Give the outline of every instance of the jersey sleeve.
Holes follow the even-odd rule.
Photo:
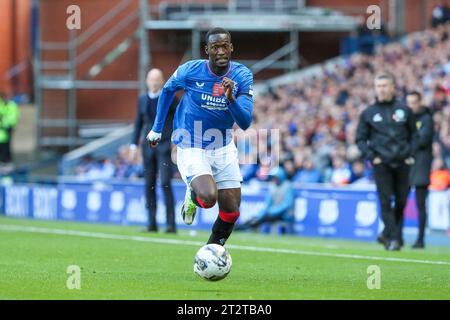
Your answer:
[[[253,98],[253,75],[250,70],[246,68],[244,72],[243,71],[242,79],[240,82],[238,90],[236,96],[242,95],[244,94],[249,96]]]
[[[186,77],[188,69],[189,69],[190,63],[188,62],[178,67],[177,69],[169,79],[164,86],[164,89],[170,91],[176,91],[180,90],[185,89],[186,85]]]
[[[152,129],[152,131],[159,133],[162,132],[167,115],[175,96],[175,92],[182,89],[185,89],[186,85],[186,76],[190,65],[189,62],[178,67],[174,73],[165,84],[158,100],[157,111],[156,117]]]
[[[253,76],[249,70],[245,69],[244,73],[238,81],[238,88],[234,102],[229,105],[229,111],[234,120],[241,129],[246,130],[250,126],[252,121],[253,107]]]

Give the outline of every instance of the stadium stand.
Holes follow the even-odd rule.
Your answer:
[[[450,165],[450,105],[449,101],[450,87],[450,42],[449,38],[450,24],[446,23],[425,31],[408,35],[400,41],[377,47],[376,55],[358,53],[348,56],[341,56],[331,68],[327,61],[320,66],[321,72],[312,74],[287,84],[270,86],[267,91],[256,97],[253,129],[281,129],[281,153],[279,159],[265,159],[261,155],[257,165],[241,165],[245,182],[252,179],[266,180],[271,164],[277,161],[283,163],[291,179],[297,182],[308,183],[330,183],[336,185],[344,185],[357,182],[371,182],[371,169],[359,160],[359,153],[354,141],[358,115],[373,99],[372,81],[375,72],[388,67],[397,76],[399,91],[402,99],[407,91],[416,90],[423,92],[425,102],[433,110],[436,129],[436,134],[433,147],[436,170],[446,170]],[[135,162],[124,161],[125,145],[117,155],[115,177],[127,177],[122,173],[136,166]],[[257,140],[245,139],[236,141],[241,154],[246,154],[257,148]]]
[[[450,23],[436,28],[409,35],[400,42],[394,42],[385,46],[380,46],[375,56],[357,53],[346,58],[332,70],[328,68],[321,75],[303,79],[298,82],[275,87],[255,100],[255,115],[254,128],[280,128],[282,137],[282,147],[281,162],[294,161],[294,176],[303,170],[310,160],[321,173],[323,181],[340,184],[346,183],[351,174],[349,165],[359,157],[354,141],[358,115],[373,99],[372,81],[375,72],[388,68],[397,76],[401,99],[409,90],[419,90],[424,93],[425,103],[433,109],[436,129],[433,157],[444,160],[446,166],[450,166],[450,114],[449,97],[450,83],[449,42]]]

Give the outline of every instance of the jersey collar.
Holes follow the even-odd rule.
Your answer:
[[[206,65],[209,72],[209,73],[215,77],[220,78],[222,78],[230,74],[231,71],[233,67],[232,61],[230,59],[228,71],[223,75],[221,76],[216,75],[210,68],[209,65],[209,60],[205,60]]]

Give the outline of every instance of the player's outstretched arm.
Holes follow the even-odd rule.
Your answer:
[[[175,72],[166,83],[163,88],[160,96],[158,100],[157,111],[156,117],[151,131],[147,136],[147,140],[152,147],[156,147],[159,142],[161,138],[161,134],[164,127],[165,121],[168,113],[173,102],[176,91],[180,90],[185,88],[185,75],[188,68],[188,64],[184,64],[178,68]]]
[[[158,100],[157,111],[156,117],[152,129],[148,134],[146,138],[151,147],[156,147],[161,139],[165,121],[169,110],[174,98],[175,93],[176,92],[166,88],[163,88],[162,92]]]
[[[176,91],[170,89],[166,87],[164,87],[158,100],[157,108],[157,112],[154,124],[153,123],[152,131],[156,132],[157,133],[161,133],[164,127],[164,124],[169,110],[174,98]]]

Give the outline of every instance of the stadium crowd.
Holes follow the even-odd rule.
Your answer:
[[[124,179],[137,179],[143,177],[142,153],[139,150],[131,155],[130,149],[127,145],[120,147],[120,148],[114,160],[104,157],[98,159],[90,155],[83,157],[79,165],[76,167],[75,172],[76,176],[81,180],[85,181],[100,180],[105,180],[113,178]]]
[[[425,104],[433,110],[436,134],[434,138],[433,150],[435,162],[433,167],[436,171],[450,167],[450,23],[423,32],[409,35],[402,41],[379,47],[376,55],[355,54],[345,59],[344,63],[335,66],[332,70],[324,69],[321,76],[303,79],[297,83],[276,87],[255,100],[253,129],[279,129],[281,137],[281,153],[279,161],[283,163],[291,178],[295,181],[304,182],[322,182],[340,185],[370,179],[371,175],[369,166],[359,160],[359,152],[355,144],[355,133],[360,112],[374,100],[373,79],[377,71],[388,70],[396,76],[400,99],[404,99],[407,92],[414,90],[422,92]],[[257,178],[263,176],[269,161],[262,159],[260,166],[254,173]],[[257,146],[240,146],[242,153]]]
[[[270,169],[274,164],[281,163],[292,181],[303,183],[330,183],[336,185],[344,185],[354,183],[371,183],[372,177],[370,165],[360,160],[360,155],[355,143],[355,135],[359,114],[374,100],[373,79],[377,71],[388,70],[396,76],[399,95],[398,99],[404,99],[407,92],[417,90],[423,94],[424,103],[432,109],[435,128],[433,151],[434,160],[432,171],[431,188],[444,188],[449,187],[450,147],[450,22],[419,33],[410,34],[400,41],[378,47],[375,56],[358,53],[345,58],[343,63],[336,65],[330,69],[324,67],[320,76],[311,77],[292,84],[270,88],[268,92],[255,98],[253,132],[258,132],[262,129],[279,129],[279,139],[273,136],[267,141],[258,133],[257,139],[241,139],[238,133],[236,141],[241,156],[258,155],[257,163],[243,164],[241,168],[245,182],[252,179],[266,180]],[[139,153],[132,159],[127,155],[127,147],[123,146],[114,161],[106,159],[99,161],[84,159],[77,170],[77,174],[92,178],[99,177],[137,178],[142,176],[142,158]],[[279,143],[279,153],[275,152],[274,143]]]

